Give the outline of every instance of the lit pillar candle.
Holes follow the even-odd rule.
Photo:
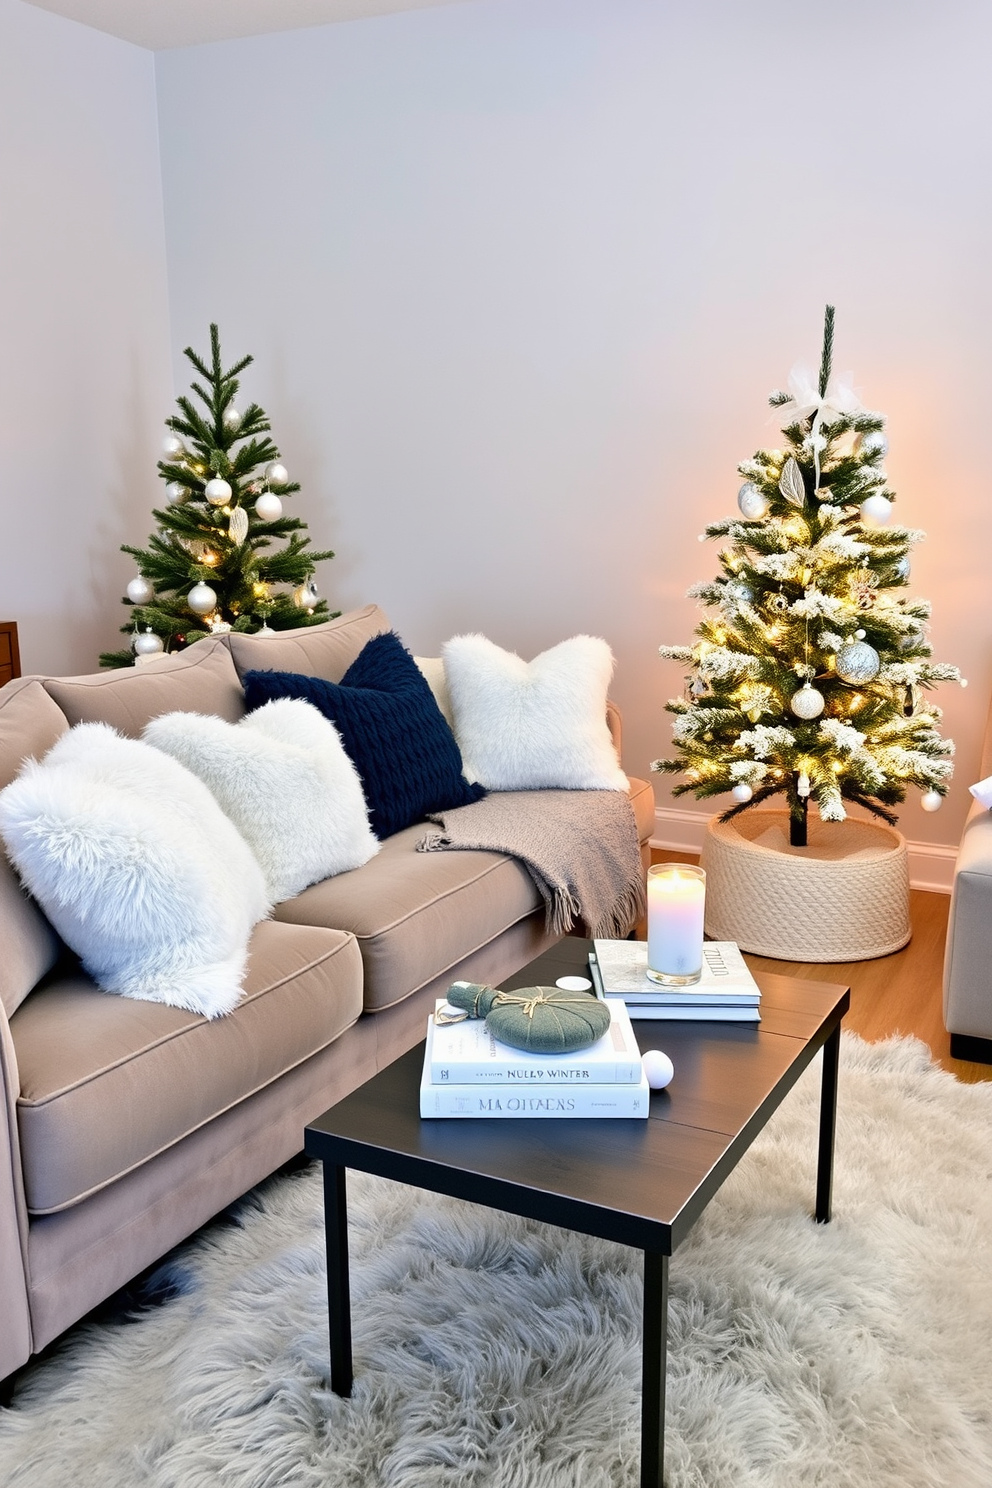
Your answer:
[[[689,864],[656,864],[648,870],[647,889],[648,949],[648,976],[654,980],[669,985],[686,985],[698,981],[701,974],[704,927],[705,872]]]

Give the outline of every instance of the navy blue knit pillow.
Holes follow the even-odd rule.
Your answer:
[[[248,671],[243,679],[248,712],[276,698],[301,698],[313,703],[338,729],[345,749],[361,776],[373,830],[381,840],[429,814],[476,801],[486,793],[481,785],[470,785],[463,777],[460,750],[427,682],[398,636],[391,632],[372,637],[338,683],[299,674],[273,671]]]

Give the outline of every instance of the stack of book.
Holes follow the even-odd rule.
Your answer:
[[[589,957],[591,975],[598,995],[610,1003],[623,1002],[634,1019],[651,1019],[756,1023],[760,1021],[760,991],[735,942],[704,942],[702,976],[698,982],[687,987],[665,987],[647,976],[647,944],[635,941],[596,939]]]
[[[572,1053],[540,1054],[519,1050],[496,1040],[481,1019],[442,1024],[430,1017],[420,1097],[420,1115],[425,1118],[647,1118],[650,1093],[627,1009],[621,999],[610,1002],[611,1026],[593,1046]]]

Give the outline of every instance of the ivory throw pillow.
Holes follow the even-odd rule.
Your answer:
[[[251,928],[270,911],[263,874],[250,849],[204,784],[175,761],[143,741],[127,739],[105,724],[89,723],[68,730],[40,762],[28,760],[15,780],[0,794],[0,827],[12,862],[60,935],[103,990],[139,1000],[160,1002],[212,1017],[231,1011],[238,1001]]]
[[[246,703],[250,711],[277,697],[297,697],[311,702],[338,727],[344,747],[359,772],[373,830],[381,840],[430,814],[473,802],[485,793],[479,785],[470,785],[462,775],[462,760],[453,733],[445,720],[423,675],[395,632],[386,632],[371,639],[345,673],[340,684],[298,674],[250,670],[244,677]]]
[[[564,641],[527,662],[477,633],[453,637],[441,647],[456,733],[466,773],[490,790],[553,789],[598,789],[626,791],[629,784],[618,762],[606,720],[607,691],[615,662],[606,641],[582,634]]]
[[[152,720],[144,729],[144,740],[179,761],[205,784],[253,850],[265,876],[269,896],[275,902],[294,896],[311,884],[366,863],[380,848],[371,830],[360,780],[333,724],[307,701],[286,698],[272,701],[233,725],[213,716],[175,711]]]

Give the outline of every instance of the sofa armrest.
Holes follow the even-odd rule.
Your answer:
[[[607,699],[607,722],[618,760],[622,758],[622,717],[619,709],[615,703]]]
[[[5,1378],[29,1359],[33,1348],[28,1299],[26,1264],[27,1242],[27,1221],[20,1167],[20,1152],[16,1122],[16,1100],[19,1087],[16,1056],[6,1015],[0,1007],[0,1166],[0,1296],[2,1300],[3,1326],[0,1330],[0,1379]]]

